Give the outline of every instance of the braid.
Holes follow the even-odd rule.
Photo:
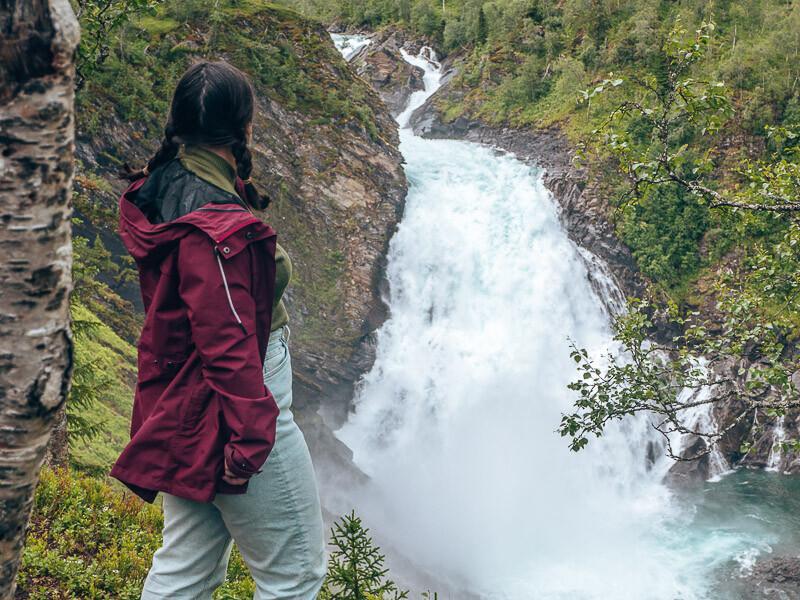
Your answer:
[[[177,154],[179,149],[179,145],[175,140],[175,127],[169,122],[165,128],[165,136],[159,149],[156,153],[150,160],[147,165],[148,172],[151,172],[160,166],[173,159]]]
[[[164,133],[164,138],[158,150],[155,154],[148,162],[145,168],[134,172],[126,163],[123,167],[122,177],[131,181],[135,181],[150,174],[157,168],[174,158],[177,154],[179,149],[179,145],[175,140],[175,134],[174,127],[170,121],[165,128]]]
[[[243,135],[242,138],[237,141],[232,145],[231,149],[237,164],[237,175],[244,181],[249,180],[252,172],[252,156]]]
[[[244,188],[245,199],[250,206],[257,209],[262,210],[268,206],[270,199],[266,196],[261,195],[250,180],[252,171],[252,155],[248,147],[244,133],[243,132],[239,139],[230,147],[235,158],[237,166],[237,174],[242,181]]]

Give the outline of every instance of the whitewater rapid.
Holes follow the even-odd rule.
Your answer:
[[[663,459],[648,467],[645,448],[657,439],[645,420],[632,420],[613,428],[581,453],[572,453],[555,431],[563,412],[569,411],[575,398],[566,386],[577,374],[569,355],[569,339],[597,354],[612,344],[607,307],[615,298],[599,298],[590,286],[586,260],[561,228],[554,200],[543,185],[541,172],[508,155],[469,142],[421,139],[406,127],[410,114],[438,89],[440,72],[432,52],[405,59],[425,70],[425,90],[414,93],[398,121],[409,189],[404,215],[389,247],[388,269],[390,317],[378,332],[376,363],[358,386],[354,412],[337,434],[354,452],[354,461],[372,478],[352,499],[363,519],[409,559],[441,580],[485,598],[561,600],[662,600],[707,598],[709,568],[747,544],[734,534],[685,543],[694,514],[679,506],[662,481],[667,465]]]

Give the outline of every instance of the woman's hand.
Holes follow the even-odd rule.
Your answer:
[[[226,460],[224,468],[225,472],[222,478],[226,483],[233,485],[243,485],[249,481],[245,478],[236,477],[230,470],[228,466]]]

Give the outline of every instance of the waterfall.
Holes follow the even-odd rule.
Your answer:
[[[556,431],[562,413],[570,410],[575,398],[566,386],[577,374],[567,346],[570,338],[596,355],[613,344],[608,313],[623,310],[622,295],[601,260],[569,241],[540,172],[509,155],[465,141],[419,139],[406,126],[412,113],[439,88],[440,66],[430,48],[417,55],[403,57],[425,71],[425,89],[412,94],[407,109],[397,117],[409,188],[404,216],[389,246],[388,269],[390,317],[377,333],[376,361],[357,389],[354,412],[337,434],[354,452],[354,461],[371,477],[367,487],[343,492],[369,525],[400,554],[441,583],[479,597],[515,600],[693,600],[711,598],[709,570],[722,560],[764,545],[734,531],[710,536],[692,528],[692,511],[680,506],[663,481],[667,459],[648,466],[644,449],[660,440],[644,417],[613,424],[582,453],[572,453]]]
[[[337,48],[346,60],[349,61],[357,55],[360,51],[372,42],[367,36],[358,34],[354,35],[336,34],[335,33],[330,35]]]
[[[786,440],[787,436],[785,426],[785,415],[780,415],[777,419],[773,432],[773,444],[767,462],[767,470],[775,472],[780,472],[783,454],[783,449],[782,447]]]
[[[401,53],[404,59],[411,64],[424,70],[423,83],[423,90],[418,90],[412,93],[409,99],[406,107],[397,117],[398,124],[401,128],[406,128],[413,112],[424,104],[440,87],[441,73],[441,66],[437,59],[435,51],[427,46],[423,46],[417,56],[412,56],[401,48]]]

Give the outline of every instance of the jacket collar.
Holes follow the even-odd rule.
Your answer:
[[[139,260],[160,256],[177,241],[195,229],[201,229],[217,247],[226,242],[225,247],[219,247],[222,257],[227,258],[234,256],[251,242],[277,235],[272,228],[261,221],[241,205],[232,203],[209,203],[175,220],[164,223],[151,223],[140,209],[128,197],[136,192],[145,182],[145,177],[133,183],[120,197],[120,234],[128,250],[133,257]],[[237,232],[247,229],[244,235],[231,239]]]
[[[188,145],[182,147],[179,155],[179,159],[184,167],[205,181],[231,194],[237,194],[235,183],[237,176],[234,167],[225,159],[212,151],[197,145]]]

